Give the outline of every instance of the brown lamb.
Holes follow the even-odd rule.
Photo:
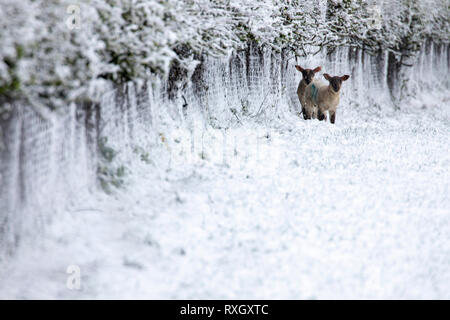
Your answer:
[[[342,82],[347,80],[350,76],[349,75],[339,76],[333,76],[333,77],[328,74],[324,74],[325,79],[330,83],[327,85],[322,82],[316,81],[312,82],[306,87],[304,95],[304,99],[306,106],[306,110],[311,110],[315,107],[317,107],[319,120],[327,120],[326,111],[328,111],[330,116],[330,122],[334,124],[336,116],[336,110],[339,103],[339,95],[342,84]]]
[[[312,82],[314,81],[314,78],[315,74],[321,70],[321,66],[314,68],[316,69],[303,69],[300,65],[295,65],[296,69],[300,72],[301,72],[303,77],[298,86],[297,93],[302,109],[302,113],[305,120],[309,119],[314,118],[317,116],[314,111],[314,107],[311,108],[313,109],[308,109],[305,100],[304,95],[306,87]]]

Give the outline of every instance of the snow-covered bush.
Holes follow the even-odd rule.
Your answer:
[[[325,48],[330,51],[339,46],[355,46],[374,54],[386,50],[390,52],[401,62],[415,54],[425,40],[429,38],[439,42],[449,43],[449,6],[446,0],[421,1],[413,0],[382,1],[378,0],[316,0],[310,1],[292,0],[121,0],[0,0],[0,26],[3,30],[0,36],[0,100],[5,101],[26,97],[33,105],[45,105],[51,108],[60,108],[74,101],[95,101],[101,93],[99,89],[105,81],[121,82],[145,80],[150,73],[166,76],[175,68],[182,77],[188,77],[194,70],[201,56],[227,56],[232,50],[245,49],[250,41],[262,46],[268,46],[277,51],[288,50],[294,55],[305,56]],[[78,14],[78,21],[70,27],[71,21]]]
[[[32,12],[25,2],[12,1],[2,0],[0,7],[0,27],[2,31],[0,34],[0,102],[3,103],[6,98],[15,98],[21,88],[21,79],[26,71],[23,67],[24,53],[25,48],[30,46],[33,41],[33,25]]]
[[[81,14],[81,21],[74,21],[73,27],[69,26],[72,22],[70,9],[74,2],[66,0],[60,1],[56,0],[36,1],[27,0],[21,1],[1,0],[0,10],[2,29],[7,31],[0,35],[1,42],[0,51],[0,85],[3,98],[20,96],[27,99],[30,104],[37,105],[41,102],[51,108],[59,108],[65,106],[71,101],[83,99],[93,99],[98,91],[94,86],[99,81],[98,76],[108,67],[101,59],[100,52],[104,47],[93,28],[92,22],[97,19],[97,11],[86,1],[81,1],[74,7],[79,9]]]

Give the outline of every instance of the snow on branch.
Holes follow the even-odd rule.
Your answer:
[[[101,94],[102,82],[114,82],[139,81],[154,73],[166,77],[175,61],[179,67],[189,70],[186,74],[191,74],[196,60],[202,56],[228,56],[232,51],[246,48],[250,42],[269,47],[276,51],[287,50],[296,56],[304,56],[342,46],[355,46],[374,53],[384,50],[392,52],[401,59],[415,53],[426,39],[449,43],[449,9],[447,0],[432,0],[428,1],[410,0],[387,1],[381,0],[259,0],[44,0],[0,0],[0,25],[3,30],[0,34],[0,101],[32,96],[51,108],[61,108],[78,101],[95,101]]]

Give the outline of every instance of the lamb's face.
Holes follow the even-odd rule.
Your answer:
[[[334,92],[336,92],[336,93],[340,91],[342,84],[343,81],[347,80],[350,76],[346,75],[342,76],[343,77],[335,76],[332,77],[327,74],[324,74],[325,79],[329,81],[330,85]]]
[[[308,86],[313,80],[315,75],[315,74],[321,70],[321,67],[318,67],[314,69],[303,69],[301,66],[297,65],[296,64],[296,69],[302,73],[303,79]]]
[[[304,79],[307,85],[309,85],[312,81],[314,78],[315,74],[313,70],[311,69],[305,69],[302,73]]]
[[[335,92],[339,92],[340,89],[342,84],[342,79],[339,77],[332,77],[329,81],[332,88]]]

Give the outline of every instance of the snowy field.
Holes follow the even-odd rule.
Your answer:
[[[86,1],[0,0],[0,133],[0,299],[98,299],[102,298],[207,299],[450,298],[450,62],[448,1],[296,1],[204,0]],[[350,76],[341,89],[336,124],[302,120],[296,89],[302,76],[294,66],[323,69],[314,78],[325,81],[324,74]],[[80,289],[72,287],[76,270],[80,270]]]
[[[268,126],[250,123],[224,132],[210,128],[203,132],[202,155],[191,151],[192,135],[182,130],[174,130],[161,145],[153,163],[134,163],[126,188],[109,197],[100,191],[71,205],[49,227],[43,240],[24,245],[13,260],[3,263],[0,275],[0,298],[75,298],[232,299],[417,298],[450,298],[450,116],[448,95],[423,109],[417,107],[387,115],[361,117],[347,107],[344,117],[337,117],[337,125],[316,121],[305,121],[292,115]],[[80,266],[81,290],[71,290],[66,287],[69,265]]]

